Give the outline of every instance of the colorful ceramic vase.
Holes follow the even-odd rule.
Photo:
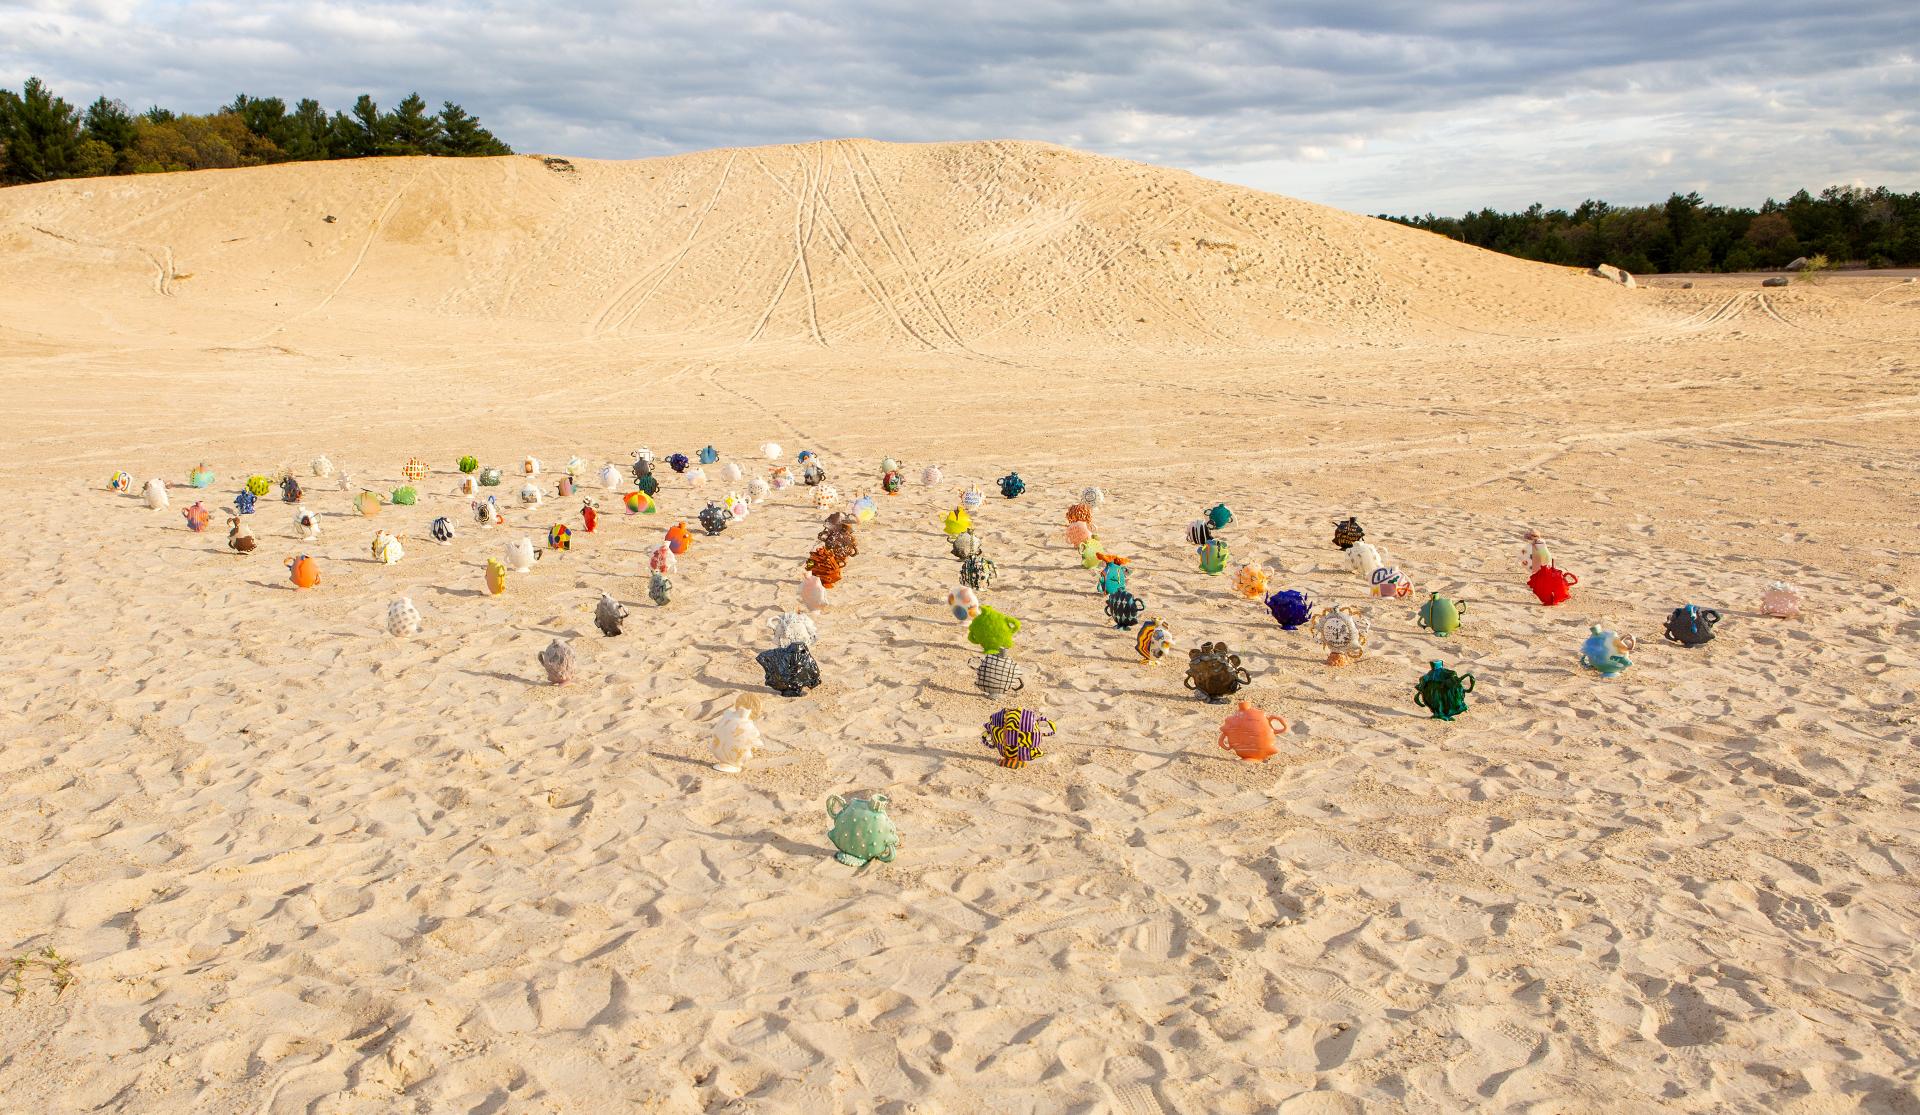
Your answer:
[[[411,483],[417,484],[426,478],[429,472],[428,464],[417,457],[412,457],[403,465],[402,472],[403,477]]]
[[[655,571],[650,574],[648,591],[649,599],[658,606],[664,606],[670,603],[673,585],[669,577],[661,572]]]
[[[393,490],[389,497],[389,503],[400,506],[413,506],[417,504],[418,495],[415,487],[404,485]]]
[[[1530,575],[1543,567],[1552,566],[1554,562],[1549,549],[1542,537],[1537,531],[1529,530],[1524,536],[1527,546],[1527,562]]]
[[[230,515],[227,544],[230,549],[241,554],[251,554],[257,546],[257,541],[248,528],[239,517]]]
[[[983,589],[992,582],[997,574],[997,567],[992,560],[976,552],[962,560],[959,571],[959,578],[964,585],[977,590]]]
[[[524,505],[537,506],[542,502],[542,493],[538,484],[529,481],[519,489],[519,502]]]
[[[1124,630],[1131,629],[1138,621],[1141,613],[1144,609],[1144,600],[1125,590],[1120,590],[1107,596],[1104,611],[1117,628]]]
[[[1001,652],[982,656],[975,668],[975,686],[988,696],[997,699],[1024,688],[1024,681],[1017,665],[1009,654]]]
[[[1431,630],[1438,636],[1447,637],[1460,627],[1465,608],[1465,603],[1457,603],[1435,592],[1430,595],[1430,600],[1420,607],[1417,623],[1420,627]]]
[[[1343,550],[1364,539],[1364,530],[1356,518],[1350,517],[1345,520],[1336,522],[1333,538],[1333,544]]]
[[[316,586],[320,581],[319,567],[314,559],[306,555],[302,555],[287,562],[292,583],[300,590]]]
[[[592,499],[583,501],[580,513],[582,519],[584,532],[591,534],[595,532],[597,527],[597,510]]]
[[[996,482],[1003,497],[1009,499],[1013,499],[1025,492],[1026,486],[1024,482],[1016,472],[1011,472]]]
[[[1092,525],[1092,510],[1089,504],[1082,502],[1070,505],[1066,510],[1065,517],[1068,523],[1078,522]]]
[[[457,459],[456,466],[458,471],[463,474],[472,474],[478,471],[479,465],[477,458],[471,455],[464,455]]]
[[[1213,506],[1206,514],[1206,520],[1215,531],[1223,529],[1233,521],[1232,511],[1222,502]]]
[[[1231,751],[1244,761],[1264,761],[1277,753],[1277,736],[1290,730],[1285,718],[1266,713],[1245,700],[1238,702],[1237,710],[1227,717],[1220,728],[1216,742],[1221,749]]]
[[[976,535],[969,531],[950,536],[949,546],[952,556],[962,561],[981,553],[981,545]]]
[[[488,558],[483,576],[488,594],[497,595],[504,593],[507,582],[507,569],[503,562],[496,558]]]
[[[301,532],[302,541],[310,541],[317,539],[320,532],[320,525],[318,513],[310,508],[301,508],[296,511],[295,518],[295,528]]]
[[[1236,593],[1250,600],[1263,600],[1267,593],[1268,585],[1268,573],[1262,566],[1249,564],[1241,566],[1236,572],[1232,585]]]
[[[1189,663],[1184,682],[1186,688],[1199,693],[1210,702],[1217,702],[1234,693],[1251,681],[1250,674],[1242,667],[1240,658],[1223,642],[1205,642],[1189,651]]]
[[[1228,544],[1222,539],[1214,538],[1198,548],[1199,565],[1202,572],[1211,575],[1217,575],[1223,572],[1229,557]]]
[[[127,493],[131,489],[132,479],[130,474],[124,471],[116,471],[110,478],[108,485],[108,490],[118,493]]]
[[[203,463],[197,467],[190,473],[189,484],[192,488],[201,489],[209,487],[215,482],[215,474]]]
[[[434,519],[430,525],[429,532],[431,538],[438,543],[445,545],[451,542],[455,536],[454,529],[448,517],[442,516]]]
[[[1309,622],[1312,617],[1315,605],[1307,594],[1298,590],[1281,590],[1270,595],[1265,599],[1265,604],[1270,613],[1283,630],[1292,631]]]
[[[825,588],[833,588],[841,579],[843,566],[837,555],[831,550],[823,546],[811,551],[805,565],[806,571],[818,579]]]
[[[1371,583],[1370,591],[1376,597],[1390,599],[1398,599],[1410,596],[1412,592],[1411,584],[1396,567],[1382,566],[1373,571],[1369,578]]]
[[[943,531],[949,538],[970,532],[971,528],[971,517],[964,508],[956,507],[943,518]]]
[[[502,483],[503,477],[502,471],[499,467],[488,466],[481,469],[478,475],[479,484],[484,487],[491,487],[498,486]]]
[[[183,511],[183,517],[190,530],[197,533],[204,532],[211,518],[211,513],[198,501]]]
[[[653,514],[656,508],[655,501],[643,491],[635,490],[624,494],[622,498],[623,505],[629,514]]]
[[[1461,674],[1445,667],[1441,660],[1432,660],[1430,670],[1420,678],[1416,686],[1416,704],[1429,710],[1432,718],[1450,721],[1467,710],[1466,695],[1474,690],[1475,679],[1471,673]]]
[[[715,502],[709,501],[699,513],[698,519],[704,531],[710,536],[722,533],[734,516],[732,512]]]
[[[1213,527],[1204,519],[1196,519],[1189,523],[1186,529],[1186,538],[1189,543],[1197,547],[1204,545],[1213,539]]]
[[[1667,640],[1683,646],[1702,645],[1714,639],[1714,628],[1721,619],[1719,612],[1708,609],[1700,609],[1690,603],[1671,612],[1664,627],[1664,635]]]
[[[709,444],[698,451],[697,457],[700,463],[704,465],[716,463],[719,459],[719,453],[715,447]]]
[[[1067,523],[1064,533],[1064,539],[1069,545],[1077,547],[1091,540],[1095,536],[1089,523],[1078,521]]]
[[[650,498],[657,495],[659,488],[658,479],[650,474],[639,478],[635,482],[635,488],[641,493]]]
[[[824,611],[828,606],[829,600],[826,588],[818,576],[809,573],[803,579],[798,595],[802,606],[811,611]]]
[[[1045,752],[1039,748],[1040,742],[1056,733],[1054,723],[1034,710],[1021,708],[1003,708],[988,719],[983,727],[982,744],[999,755],[999,765],[1011,769],[1021,768],[1028,762],[1044,756]]]
[[[989,606],[983,606],[969,624],[967,639],[987,654],[1003,652],[1011,649],[1016,635],[1022,625],[1018,619],[1004,614]]]
[[[372,492],[364,491],[355,496],[354,505],[357,512],[363,517],[372,517],[378,514],[382,504],[379,496]]]
[[[378,530],[375,535],[370,546],[372,559],[379,564],[395,564],[404,556],[404,549],[399,539],[386,530]]]
[[[572,497],[575,490],[574,479],[570,476],[563,475],[556,481],[556,495],[560,498]]]
[[[984,499],[983,494],[975,487],[971,485],[961,494],[960,499],[962,507],[969,511],[977,510],[981,505]]]
[[[1165,656],[1172,647],[1173,641],[1170,630],[1164,622],[1157,619],[1149,618],[1142,624],[1141,629],[1136,638],[1136,650],[1142,664],[1150,664]]]
[[[1327,608],[1314,618],[1313,624],[1307,630],[1320,645],[1327,648],[1327,666],[1340,666],[1359,661],[1367,652],[1367,641],[1373,637],[1373,612],[1347,604],[1334,608]]]
[[[666,531],[665,536],[666,543],[675,555],[684,555],[689,551],[692,537],[683,520]]]
[[[1104,596],[1126,589],[1128,577],[1128,560],[1111,554],[1099,554],[1102,563],[1097,571],[1096,582],[1099,590]]]
[[[1624,639],[1614,632],[1593,624],[1588,637],[1581,644],[1579,659],[1582,666],[1595,671],[1604,677],[1614,677],[1632,664],[1627,652],[1631,650],[1630,640]]]
[[[298,481],[291,475],[282,476],[280,483],[283,502],[292,503],[298,503],[303,499],[304,493]]]
[[[871,861],[890,863],[895,859],[900,842],[899,834],[887,811],[889,800],[884,794],[872,793],[865,798],[833,795],[826,800],[826,811],[832,823],[828,837],[837,850],[835,858],[844,865],[862,868]]]
[[[548,550],[564,553],[570,551],[571,539],[571,529],[563,523],[557,523],[550,526],[548,537]]]
[[[947,602],[951,612],[957,621],[966,622],[977,616],[982,605],[979,597],[973,589],[965,586],[960,586],[953,589],[948,593]]]
[[[1570,599],[1571,587],[1578,584],[1578,577],[1550,564],[1536,569],[1529,578],[1527,584],[1544,606],[1556,606]]]

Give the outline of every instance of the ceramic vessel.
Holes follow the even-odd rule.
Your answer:
[[[390,602],[387,613],[386,622],[387,629],[393,637],[407,637],[419,633],[422,627],[422,617],[409,597],[400,597]]]
[[[478,481],[481,487],[494,487],[502,484],[503,474],[499,467],[488,466],[481,469],[478,474]]]
[[[1231,523],[1233,519],[1232,511],[1223,503],[1219,503],[1206,512],[1206,520],[1215,531],[1223,529]]]
[[[233,503],[237,513],[241,515],[251,515],[256,511],[257,497],[250,491],[243,490],[236,494]]]
[[[1213,527],[1204,519],[1196,519],[1189,523],[1186,529],[1186,539],[1188,543],[1198,547],[1204,545],[1213,539]]]
[[[843,567],[839,558],[833,551],[823,546],[817,548],[810,552],[805,565],[806,571],[818,579],[824,588],[833,588],[841,579]]]
[[[320,521],[317,512],[310,508],[301,508],[295,512],[294,524],[303,541],[311,541],[317,539],[320,532]]]
[[[521,504],[531,506],[538,506],[543,500],[542,491],[538,484],[529,481],[521,486],[518,497]]]
[[[1461,674],[1445,667],[1441,660],[1432,660],[1430,669],[1416,684],[1416,704],[1429,710],[1431,718],[1449,721],[1468,710],[1466,695],[1474,690],[1475,679],[1471,673]]]
[[[1232,694],[1251,681],[1250,674],[1242,667],[1240,658],[1223,642],[1205,642],[1189,651],[1189,663],[1184,682],[1186,688],[1199,693],[1210,702],[1217,702]]]
[[[608,463],[600,471],[598,475],[601,486],[608,491],[617,491],[622,485],[622,473],[615,465]]]
[[[1551,552],[1538,531],[1529,530],[1524,536],[1528,569],[1530,575],[1540,569],[1554,564]]]
[[[596,506],[591,499],[584,500],[580,512],[584,531],[590,534],[596,532],[598,515]]]
[[[1123,589],[1107,596],[1104,611],[1117,628],[1123,630],[1131,629],[1138,621],[1144,607],[1143,599]]]
[[[1555,606],[1570,599],[1570,589],[1579,583],[1579,577],[1548,564],[1537,569],[1529,577],[1528,586],[1544,606]]]
[[[1380,566],[1370,576],[1370,592],[1376,597],[1388,599],[1397,599],[1409,597],[1412,592],[1411,582],[1396,568],[1391,566]]]
[[[712,765],[715,770],[726,773],[740,773],[762,744],[762,736],[753,718],[758,712],[757,701],[753,704],[738,703],[721,715],[714,725],[711,752],[715,760]]]
[[[204,532],[211,519],[211,514],[200,502],[196,502],[182,512],[186,524],[190,530],[197,533]]]
[[[1430,596],[1429,601],[1422,605],[1419,612],[1417,622],[1420,627],[1431,630],[1437,635],[1443,637],[1449,636],[1460,627],[1466,605],[1434,592]]]
[[[1268,587],[1268,572],[1259,565],[1250,564],[1241,566],[1236,572],[1232,585],[1236,593],[1250,600],[1264,600]]]
[[[545,670],[551,684],[564,685],[570,681],[574,673],[576,661],[574,652],[568,642],[555,637],[540,654],[538,660]]]
[[[1336,522],[1332,543],[1337,547],[1344,550],[1363,540],[1365,532],[1356,518],[1350,517],[1344,520]]]
[[[1098,590],[1105,596],[1126,589],[1129,572],[1129,560],[1113,555],[1104,553],[1098,555],[1102,562],[1096,572],[1096,582]]]
[[[715,502],[708,502],[699,513],[698,518],[703,530],[710,536],[722,533],[734,517],[733,512]]]
[[[542,555],[534,546],[530,539],[523,537],[506,542],[504,553],[504,560],[508,569],[517,573],[525,573],[530,571],[535,561],[540,559]]]
[[[1022,625],[1018,619],[1004,614],[989,606],[982,606],[969,624],[967,639],[987,654],[1003,652],[1011,649],[1016,635]]]
[[[802,644],[810,647],[816,643],[818,636],[817,628],[812,618],[800,613],[787,611],[768,618],[768,624],[776,645]]]
[[[372,559],[381,564],[395,564],[404,556],[404,547],[398,538],[386,530],[378,530],[375,535],[370,546]]]
[[[1026,488],[1025,483],[1016,472],[1011,472],[996,482],[1003,497],[1009,499],[1014,499],[1023,493]]]
[[[334,470],[334,466],[327,456],[323,454],[313,458],[310,464],[312,475],[318,478],[324,479],[330,477]]]
[[[951,535],[949,539],[950,554],[957,559],[963,561],[981,552],[981,545],[977,536],[970,532]]]
[[[810,611],[823,611],[828,607],[829,599],[825,586],[817,576],[810,573],[804,576],[798,593],[801,604]]]
[[[203,463],[190,472],[189,486],[199,489],[209,488],[215,481],[215,474]]]
[[[922,469],[921,478],[923,486],[932,487],[940,484],[943,478],[943,472],[938,466],[930,465]]]
[[[1288,731],[1289,725],[1282,717],[1266,713],[1245,700],[1238,702],[1237,711],[1229,715],[1222,724],[1216,742],[1221,749],[1231,751],[1244,761],[1264,761],[1277,753],[1277,736]]]
[[[320,572],[316,561],[310,556],[302,555],[287,562],[291,581],[299,590],[316,586],[320,581]]]
[[[1103,504],[1105,496],[1103,490],[1096,486],[1090,486],[1083,489],[1080,495],[1080,500],[1091,508],[1097,509]]]
[[[976,551],[961,562],[959,570],[959,578],[962,583],[977,590],[983,589],[993,581],[997,574],[996,564],[990,559]]]
[[[1328,650],[1327,664],[1331,666],[1343,666],[1362,658],[1372,633],[1371,610],[1346,605],[1324,609],[1315,618],[1309,628],[1310,635]]]
[[[982,744],[996,753],[1003,768],[1017,769],[1046,754],[1039,746],[1040,742],[1056,733],[1054,723],[1034,710],[1021,708],[1003,708],[988,719],[983,727]]]
[[[1223,572],[1230,555],[1226,540],[1215,538],[1198,547],[1199,567],[1202,572],[1209,575],[1217,575]]]
[[[147,508],[155,510],[168,508],[170,498],[164,481],[158,478],[152,478],[143,486],[143,499]]]
[[[1770,617],[1791,619],[1799,616],[1803,601],[1797,590],[1783,582],[1776,581],[1770,584],[1761,599],[1761,613]]]
[[[1165,656],[1173,648],[1173,640],[1170,630],[1164,622],[1153,617],[1144,621],[1136,638],[1136,650],[1142,664],[1150,664]]]
[[[1691,604],[1686,604],[1671,613],[1664,626],[1664,636],[1668,641],[1685,646],[1698,646],[1713,640],[1715,627],[1721,618],[1719,612],[1709,609],[1701,609]]]
[[[230,549],[239,554],[250,554],[256,549],[257,541],[248,528],[238,516],[230,515],[227,544]]]
[[[667,530],[665,536],[666,543],[675,555],[684,555],[689,551],[692,537],[683,520]]]
[[[763,670],[767,686],[780,695],[788,697],[800,697],[808,690],[819,685],[821,680],[818,665],[805,644],[795,643],[762,651],[755,658]]]
[[[988,696],[997,699],[1024,688],[1024,680],[1017,665],[1010,655],[1002,652],[982,656],[975,666],[975,686]]]
[[[950,538],[971,532],[971,517],[965,508],[956,507],[943,518],[943,532]]]
[[[353,505],[357,513],[364,517],[372,517],[377,515],[382,505],[379,496],[372,492],[364,491],[357,494],[353,501]]]
[[[1390,559],[1386,552],[1372,544],[1358,541],[1346,549],[1348,568],[1360,576],[1369,579],[1375,571],[1390,563]]]
[[[492,595],[498,595],[504,593],[507,583],[507,568],[498,558],[489,558],[486,564],[484,575],[484,579],[487,591]]]
[[[430,525],[429,532],[431,538],[438,543],[444,545],[450,543],[455,536],[455,531],[449,519],[445,515],[434,519]]]
[[[984,501],[984,495],[975,487],[970,485],[960,496],[961,506],[969,511],[977,510]]]
[[[848,866],[861,867],[874,860],[885,863],[893,862],[900,844],[899,834],[887,811],[889,800],[884,794],[873,793],[864,798],[833,795],[826,800],[826,811],[832,823],[829,838],[837,850],[835,859]]]
[[[540,475],[542,464],[537,458],[530,455],[524,458],[522,467],[524,476],[533,477]]]
[[[1315,606],[1308,594],[1298,590],[1282,590],[1268,596],[1265,601],[1267,609],[1283,630],[1292,631],[1311,621]]]
[[[107,486],[108,490],[118,493],[125,493],[131,490],[132,478],[130,474],[124,471],[116,471],[111,476]]]
[[[978,595],[971,587],[959,586],[949,591],[947,601],[950,610],[956,620],[966,622],[977,616],[982,605]]]
[[[1067,524],[1064,531],[1064,540],[1071,546],[1076,547],[1094,538],[1091,526],[1085,522],[1075,521]]]
[[[629,614],[627,609],[608,593],[602,592],[596,605],[595,618],[596,627],[607,637],[617,637],[623,633],[624,624]]]
[[[417,457],[411,457],[403,466],[401,471],[404,478],[411,483],[417,484],[426,478],[429,472],[429,468],[425,461]]]
[[[670,603],[673,586],[672,581],[663,573],[656,571],[650,574],[648,591],[649,599],[658,606],[664,606]]]
[[[1581,644],[1579,659],[1581,665],[1606,677],[1614,677],[1631,665],[1629,653],[1632,648],[1630,639],[1624,639],[1614,632],[1593,624],[1588,637]]]

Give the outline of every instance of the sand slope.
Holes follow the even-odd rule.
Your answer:
[[[1056,345],[1238,351],[1307,338],[1382,340],[1449,332],[1532,333],[1630,321],[1643,302],[1566,269],[1519,262],[1397,226],[1178,172],[1031,143],[900,145],[845,141],[713,152],[634,162],[579,161],[558,172],[536,158],[375,160],[61,184],[0,194],[1,278],[86,290],[104,315],[135,304],[134,321],[216,307],[285,329],[373,311],[517,321],[588,337],[672,338],[671,342],[994,354]]]
[[[1734,282],[1631,292],[1299,203],[1045,147],[850,143],[549,170],[533,159],[283,168],[0,191],[0,390],[7,397],[0,663],[0,956],[54,947],[78,979],[60,994],[39,966],[0,1017],[0,1092],[8,1109],[233,1112],[736,1110],[823,1112],[1913,1111],[1919,708],[1920,287],[1862,279],[1767,291]],[[822,450],[843,494],[875,485],[881,455],[946,466],[947,481],[886,498],[821,626],[822,688],[769,706],[764,755],[738,777],[705,766],[711,718],[740,691],[757,691],[766,617],[789,602],[821,515],[789,491],[682,559],[672,606],[647,603],[645,558],[663,528],[723,489],[668,477],[659,517],[613,515],[494,597],[480,592],[485,559],[577,510],[553,500],[482,532],[448,493],[460,452],[503,465],[716,447],[751,469],[763,440]],[[1364,598],[1329,541],[1331,519],[1356,513],[1418,586],[1469,601],[1467,627],[1443,640],[1417,627],[1413,601],[1378,604],[1376,647],[1344,671],[1197,568],[1183,526],[1217,499],[1232,505],[1231,549],[1330,604]],[[1294,722],[1270,763],[1241,764],[1213,746],[1223,709],[1194,700],[1173,661],[1141,667],[1059,535],[1065,508],[1088,483],[1108,489],[1098,529],[1184,644],[1228,639],[1252,667],[1249,698]],[[1022,619],[1023,697],[1061,725],[1048,756],[1016,772],[988,760],[968,646],[943,604],[955,573],[938,526],[957,489],[1013,469],[1030,491],[977,517],[1000,574],[987,599]],[[101,490],[115,468],[176,481],[204,460],[224,507],[241,478],[323,453],[383,491],[413,453],[432,464],[419,504],[355,518],[348,491],[314,483],[324,533],[305,544],[272,498],[252,517],[261,552],[242,559],[166,512]],[[856,873],[830,858],[825,796],[887,791],[906,841],[897,862]],[[1477,674],[1473,708],[1452,726],[1423,719],[1410,688],[1434,656]],[[1582,580],[1570,604],[1543,610],[1525,590],[1519,534],[1531,525]],[[1572,662],[1593,622],[1639,636],[1633,669],[1603,683]],[[1662,645],[1661,618],[1688,599],[1727,616],[1709,647]],[[573,685],[548,687],[534,657],[558,635],[581,657]],[[634,611],[628,635],[602,639],[590,619],[602,588]],[[1802,621],[1756,614],[1771,579],[1804,591]],[[425,614],[423,635],[394,641],[381,622],[400,593]],[[1157,247],[1228,238],[1257,263],[1237,285],[1216,250]],[[280,562],[303,551],[323,562],[322,586],[296,594]],[[400,565],[369,560],[376,526],[403,537]],[[426,530],[443,513],[461,529],[444,548]]]

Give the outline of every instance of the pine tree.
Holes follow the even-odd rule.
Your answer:
[[[105,143],[116,153],[123,151],[132,144],[135,134],[135,119],[122,102],[109,100],[103,95],[90,105],[84,116],[84,128],[88,137]]]
[[[323,107],[314,99],[301,99],[287,118],[286,137],[280,144],[290,160],[299,161],[326,159],[330,156],[330,121]]]
[[[454,102],[445,101],[439,118],[442,132],[441,142],[436,153],[451,156],[483,156],[512,154],[512,149],[481,126],[479,121]]]
[[[84,149],[80,114],[64,100],[53,95],[38,78],[29,77],[18,94],[0,89],[0,182],[21,183],[48,181],[97,170],[97,153]]]
[[[363,94],[356,100],[349,119],[336,115],[336,123],[345,121],[346,126],[336,128],[336,157],[368,157],[384,153],[383,148],[386,137],[386,125],[375,101],[368,94]]]
[[[380,147],[381,154],[402,155],[432,155],[439,148],[441,137],[441,125],[439,120],[427,112],[424,100],[416,93],[409,93],[395,108],[382,119],[384,134]]]

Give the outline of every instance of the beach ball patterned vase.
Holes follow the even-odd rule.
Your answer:
[[[843,798],[834,794],[827,799],[826,812],[832,824],[827,837],[837,850],[835,858],[844,865],[861,868],[871,861],[890,863],[895,859],[900,842],[899,834],[887,811],[889,800],[884,794],[872,793],[864,797]]]
[[[1005,708],[995,713],[983,726],[982,744],[997,754],[1001,767],[1017,769],[1046,754],[1039,746],[1040,742],[1056,733],[1055,724],[1034,710],[1019,708]]]
[[[1429,671],[1416,684],[1415,703],[1429,710],[1432,718],[1450,721],[1467,710],[1467,695],[1474,690],[1475,679],[1471,673],[1461,674],[1445,667],[1441,660],[1433,660]]]
[[[1698,646],[1713,640],[1715,627],[1721,618],[1719,612],[1708,609],[1700,609],[1688,603],[1671,613],[1664,626],[1664,636],[1668,641],[1685,646]]]

